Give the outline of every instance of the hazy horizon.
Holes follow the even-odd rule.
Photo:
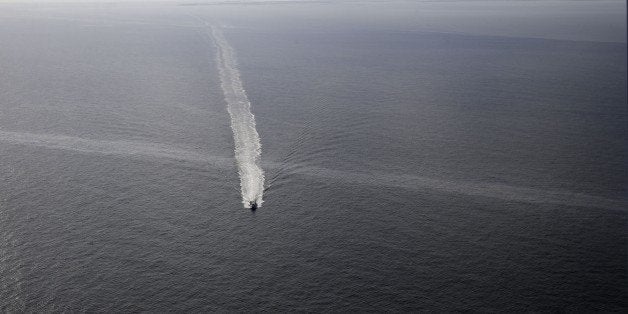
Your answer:
[[[74,2],[52,0],[50,1],[21,3],[15,2],[0,2],[2,5],[23,6],[33,9],[45,9],[47,4],[53,5],[52,9],[60,10],[56,14],[70,13],[79,8],[92,7],[90,14],[115,14],[116,8],[121,9],[126,6],[133,5],[140,11],[143,6],[148,10],[158,7],[201,6],[208,5],[228,15],[237,10],[239,14],[248,15],[265,23],[273,19],[319,25],[324,20],[339,24],[344,24],[362,28],[380,28],[400,30],[411,32],[449,32],[474,35],[484,35],[606,42],[626,42],[626,2],[618,0],[562,0],[540,1],[506,0],[484,0],[462,1],[451,0],[431,1],[353,1],[267,0],[187,1],[183,0],[147,1],[136,0],[120,1],[102,1],[98,0]],[[57,18],[54,11],[47,11],[48,16],[40,15],[39,18]],[[0,12],[0,17],[10,17],[13,12],[4,13]]]

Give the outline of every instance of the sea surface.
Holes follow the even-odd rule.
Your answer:
[[[150,4],[0,4],[0,312],[37,312],[378,311],[626,311],[628,307],[628,201],[627,186],[628,126],[624,1],[328,2],[214,3],[190,2]],[[236,157],[237,131],[257,132],[262,156],[254,161],[264,171],[242,179],[242,163]],[[247,210],[242,184],[257,185],[263,179],[263,204],[255,211]],[[254,116],[240,119],[232,104]]]

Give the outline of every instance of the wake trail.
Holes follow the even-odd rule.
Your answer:
[[[370,186],[400,188],[418,192],[429,190],[434,190],[450,194],[486,197],[497,199],[534,204],[551,204],[603,209],[626,212],[628,207],[628,199],[624,198],[617,199],[563,190],[542,189],[537,187],[518,186],[499,183],[466,181],[427,177],[409,174],[397,174],[377,172],[361,173],[310,166],[305,163],[299,163],[280,161],[267,161],[263,163],[265,169],[280,170],[281,174],[275,180],[280,178],[289,179],[283,182],[289,184],[295,175],[301,175],[313,178],[318,178],[351,184],[361,184]],[[56,134],[44,134],[4,131],[0,130],[0,144],[21,145],[109,156],[123,156],[150,160],[159,159],[182,161],[194,164],[207,165],[217,169],[232,169],[233,161],[230,157],[210,156],[209,152],[193,150],[166,144],[124,140],[99,140]],[[7,150],[4,146],[0,151]]]
[[[232,163],[230,158],[219,156],[211,156],[205,151],[179,147],[166,144],[129,140],[100,140],[57,134],[48,134],[4,131],[0,130],[0,143],[30,146],[53,149],[100,155],[133,157],[141,159],[147,158],[152,159],[156,158],[161,159],[181,161],[198,164],[206,164],[219,169],[228,169],[232,167]]]
[[[322,167],[310,166],[306,164],[294,164],[290,170],[290,175],[302,175],[315,178],[315,177],[353,184],[361,184],[380,187],[389,187],[420,191],[432,190],[452,194],[465,195],[477,197],[485,197],[503,200],[533,204],[550,204],[603,209],[623,212],[627,212],[628,200],[624,198],[616,199],[562,190],[543,189],[535,187],[520,186],[490,182],[478,182],[427,177],[409,174],[395,174],[379,172],[363,173],[331,169]],[[265,165],[270,168],[283,166],[278,164]]]
[[[211,35],[217,51],[216,60],[218,66],[221,84],[231,121],[231,127],[233,132],[235,148],[235,157],[238,168],[243,206],[250,209],[252,202],[261,207],[264,188],[264,172],[260,166],[261,146],[259,135],[256,129],[255,118],[251,111],[251,105],[243,86],[233,48],[229,44],[220,29],[205,23],[211,30]]]

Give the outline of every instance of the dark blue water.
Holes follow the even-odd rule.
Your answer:
[[[600,39],[563,37],[560,22],[544,40],[527,28],[509,35],[486,33],[463,34],[425,29],[410,29],[385,21],[362,27],[358,14],[339,23],[325,4],[312,4],[313,13],[295,22],[308,8],[298,5],[136,7],[132,6],[8,6],[0,18],[0,299],[0,309],[7,312],[269,311],[626,311],[628,253],[626,181],[628,118],[626,87],[626,44],[607,40],[610,35],[591,26],[585,34],[598,34]],[[235,52],[261,140],[266,187],[263,206],[254,212],[242,208],[232,131],[215,58],[216,49],[202,20],[220,26]]]

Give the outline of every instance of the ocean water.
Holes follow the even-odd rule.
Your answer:
[[[621,27],[623,2],[562,1],[539,3],[477,1],[453,11],[451,3],[376,3],[167,4],[1,5],[0,22],[0,309],[7,312],[274,311],[626,311],[628,273],[626,173],[628,125],[625,27]],[[245,208],[250,197],[261,205],[255,212]]]

